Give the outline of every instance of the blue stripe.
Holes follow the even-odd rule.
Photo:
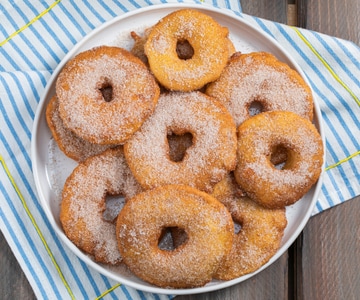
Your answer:
[[[0,187],[5,197],[6,201],[14,214],[14,216],[22,232],[23,232],[26,239],[33,253],[41,268],[44,272],[46,276],[49,281],[49,283],[53,289],[54,293],[57,295],[58,299],[60,299],[60,295],[59,291],[56,286],[54,280],[51,275],[37,248],[25,225],[22,220],[22,219],[19,215],[17,210],[12,202],[16,199],[11,199],[7,193],[1,181],[0,183]]]
[[[35,271],[32,264],[34,262],[30,262],[26,252],[24,250],[22,246],[22,244],[18,239],[17,235],[13,230],[12,228],[13,224],[10,224],[6,216],[2,210],[0,205],[0,216],[2,219],[14,243],[24,261],[25,264],[31,274],[31,276],[34,280],[41,293],[43,298],[45,299],[47,298],[47,294],[43,287],[41,281],[38,276],[38,271]],[[0,182],[0,189],[6,199],[5,194],[6,191],[2,184],[1,180]]]
[[[28,128],[26,124],[26,123],[22,117],[21,113],[20,113],[16,104],[17,103],[14,98],[12,94],[11,95],[10,90],[7,84],[3,79],[4,78],[0,77],[0,81],[2,81],[6,91],[9,95],[10,101],[9,101],[21,126],[23,129],[29,140],[31,139],[31,132]],[[12,123],[9,118],[4,106],[3,107],[4,101],[1,101],[0,106],[0,111],[2,111],[4,115],[6,123],[7,123],[10,130],[13,134],[14,135],[16,135],[15,139],[17,140],[20,147],[24,152],[26,150],[25,149],[19,138],[17,134],[17,130],[14,129]],[[31,165],[28,159],[28,164],[30,168],[32,166]]]
[[[119,6],[123,11],[123,12],[127,12],[128,10],[127,8],[121,5],[121,2],[117,1],[115,1],[115,4]],[[130,0],[128,1],[136,8],[141,8],[141,4],[140,6],[136,1]]]
[[[336,169],[340,174],[345,184],[345,185],[350,193],[350,194],[354,195],[354,192],[348,178],[343,169],[343,167],[342,165],[338,165]],[[327,140],[326,142],[326,146],[327,150],[330,154],[335,160],[335,161],[339,161],[339,159],[336,154],[332,146]],[[333,172],[328,172],[329,176],[334,187],[336,187],[337,191],[339,189],[337,184],[334,178],[333,177]],[[344,198],[342,194],[341,193],[341,198],[343,202],[344,200]]]
[[[86,35],[87,33],[80,25],[76,20],[72,14],[68,11],[64,5],[60,2],[59,5],[60,8],[71,21],[75,26],[70,27],[73,29],[77,29],[82,37]],[[49,11],[51,15],[63,31],[71,41],[72,45],[74,45],[78,42],[78,38],[77,38],[72,34],[58,17],[53,11]],[[80,15],[81,11],[82,10],[78,10],[77,11]],[[82,17],[84,18],[87,22],[86,17]]]
[[[75,269],[73,265],[67,255],[64,249],[47,218],[44,213],[42,208],[37,199],[32,189],[15,156],[11,148],[8,144],[1,131],[0,132],[0,139],[3,143],[5,148],[11,157],[16,169],[19,173],[20,177],[26,188],[31,197],[31,198],[37,209],[40,213],[42,220],[51,234],[55,243],[59,250],[71,273],[78,285],[82,292],[86,294],[85,290],[80,279],[79,278]]]
[[[347,47],[337,39],[335,39],[336,44],[341,48],[343,52],[351,61],[359,70],[360,68],[360,63],[359,56],[360,58],[360,53],[357,53],[358,56],[356,57],[351,53]],[[357,51],[358,52],[360,52],[360,48],[354,44],[351,43],[351,45],[353,45]]]
[[[110,7],[104,3],[105,2],[100,0],[99,2],[102,6],[113,18],[117,16],[111,8],[110,10]],[[122,5],[123,9],[126,9],[124,10],[129,11],[123,6]]]
[[[4,107],[2,101],[0,101],[0,112],[1,110],[5,120],[5,121],[8,125],[8,127],[10,131],[15,139],[27,163],[29,168],[31,169],[31,161],[27,152],[19,137],[16,132],[16,131],[13,126],[9,119]],[[2,135],[3,127],[1,132],[0,130],[0,136],[5,142],[5,137]]]
[[[317,33],[313,33],[314,35],[322,45],[328,52],[336,61],[343,71],[353,80],[356,85],[360,86],[360,82],[353,74],[354,68],[355,67],[351,66],[351,70],[343,63],[343,59],[340,59],[339,57],[333,50],[329,45],[329,44],[325,42],[321,36]]]
[[[90,28],[90,29],[94,29],[96,26],[92,23],[90,22],[90,18],[88,18],[76,4],[76,1],[72,0],[70,1],[72,5],[76,10],[77,12]],[[84,34],[85,36],[85,33]]]
[[[17,75],[16,77],[14,73],[8,73],[12,78],[15,82],[21,95],[22,101],[24,103],[29,115],[33,121],[35,115],[34,112],[31,107],[29,102],[26,100],[29,98],[31,98],[31,95],[30,97],[25,94],[23,85],[19,81],[19,79]],[[22,73],[27,77],[28,81],[28,82],[31,86],[32,81],[29,82],[30,78],[26,73]],[[36,92],[37,96],[39,96],[38,95],[34,87],[31,87],[31,90]],[[10,93],[10,90],[6,82],[6,91],[7,89]],[[11,101],[13,105],[16,105],[15,101]],[[12,100],[13,96],[8,93],[8,94]]]
[[[324,209],[321,204],[321,201],[318,199],[316,203],[317,210],[320,212],[324,210]],[[324,184],[323,183],[321,190],[323,194],[328,195],[327,189],[326,188]],[[329,197],[330,196],[325,196],[325,199],[328,199]]]
[[[331,102],[317,87],[310,79],[310,82],[313,88],[313,89],[323,101],[326,106],[328,106],[333,114],[339,119],[341,119],[339,121],[342,125],[344,130],[348,133],[348,136],[350,136],[350,139],[354,145],[355,149],[359,149],[359,145],[357,140],[353,135],[352,131],[348,129],[347,125],[344,121],[341,115],[337,109],[333,106]],[[342,149],[346,156],[352,155],[351,154],[348,150],[348,148],[343,142],[343,138],[339,136],[339,134],[335,128],[333,126],[333,121],[328,118],[327,114],[323,113],[323,118],[326,123],[329,127],[335,136],[337,141],[341,146]]]
[[[268,34],[273,38],[275,39],[275,36],[274,35],[268,28],[261,19],[260,19],[256,17],[252,17],[261,28],[264,31]]]
[[[91,13],[102,23],[104,23],[106,21],[93,7],[89,2],[84,0],[84,4],[88,7]]]
[[[127,299],[131,300],[132,298],[126,287],[123,285],[120,286],[120,287],[123,292],[125,295]]]
[[[111,289],[112,287],[112,285],[107,277],[101,274],[100,273],[101,278],[102,278],[105,285],[107,289]],[[113,297],[113,295],[111,292],[111,296]]]
[[[93,289],[96,295],[100,295],[100,289],[99,289],[97,284],[88,267],[80,258],[78,261],[82,267],[83,270],[86,275],[88,280],[89,280],[90,284],[90,285]]]
[[[62,50],[62,51],[66,53],[67,52],[67,48],[66,47],[58,37],[57,35],[47,23],[44,19],[45,18],[40,18],[39,20],[42,25],[44,26],[47,31],[55,41],[57,44]],[[35,15],[39,15],[40,14],[31,3],[27,0],[26,1],[26,5],[32,10]],[[59,62],[60,60],[58,56],[55,53],[51,52],[52,55],[55,61]],[[48,8],[48,4],[44,3],[43,4],[45,8]],[[41,34],[39,40],[41,41],[42,39]],[[52,10],[48,11],[51,12],[51,11]],[[53,50],[51,49],[50,49],[51,51]],[[35,27],[34,30],[35,32]]]
[[[24,32],[21,32],[17,35],[26,43],[24,44],[29,45],[29,48],[27,48],[33,52],[33,53],[43,65],[47,70],[50,70],[51,68],[44,58],[39,52],[32,44],[29,40],[23,33]],[[18,25],[14,20],[9,14],[2,6],[0,3],[0,8],[1,8],[5,16],[10,22],[16,30],[18,29],[17,27]],[[25,56],[23,52],[19,51],[18,54],[19,52],[25,61]],[[39,68],[34,68],[34,70],[37,69]],[[33,32],[32,28],[31,29]]]

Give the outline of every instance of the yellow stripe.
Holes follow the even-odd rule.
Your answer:
[[[99,296],[94,300],[98,300],[104,297],[111,292],[117,288],[121,286],[121,284],[119,283],[115,285],[106,291],[104,292]]]
[[[60,0],[56,0],[56,1],[38,15],[31,20],[26,24],[17,30],[0,43],[0,47],[1,47],[8,42],[17,35],[23,31],[46,14],[54,7],[59,3],[62,1]]]
[[[348,161],[356,156],[360,154],[360,150],[352,154],[346,158],[343,159],[336,163],[325,168],[325,171],[327,171],[336,167],[343,163]]]
[[[340,78],[326,61],[312,45],[300,31],[297,27],[292,27],[298,35],[303,41],[318,58],[335,79],[335,80],[339,82],[352,97],[356,102],[360,107],[360,101],[359,99],[354,93]]]
[[[65,278],[50,249],[46,241],[29,209],[27,205],[25,200],[16,184],[14,179],[11,174],[2,156],[0,154],[0,160],[4,170],[8,177],[17,194],[20,199],[25,210],[32,223],[38,234],[46,250],[60,277],[68,292],[72,299],[76,299],[75,298]]]

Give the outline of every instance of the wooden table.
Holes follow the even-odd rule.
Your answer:
[[[215,292],[188,296],[178,296],[175,300],[206,299],[298,299],[359,299],[360,291],[360,195],[354,199],[319,214],[311,218],[299,237],[285,254],[267,269],[248,280],[232,287]],[[296,1],[276,0],[241,0],[242,6],[245,13],[275,21],[303,27],[352,41],[360,45],[360,0],[300,0]],[[0,299],[35,299],[34,294],[23,273],[7,244],[0,232]]]

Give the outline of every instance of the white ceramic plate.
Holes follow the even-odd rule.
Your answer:
[[[89,34],[68,53],[56,69],[47,86],[37,110],[33,128],[32,151],[33,172],[40,200],[47,216],[56,232],[68,247],[87,264],[101,273],[121,283],[143,291],[166,294],[192,294],[212,291],[231,286],[247,279],[269,266],[284,253],[302,231],[311,214],[321,187],[321,177],[315,186],[299,201],[294,205],[287,208],[287,214],[288,224],[284,234],[281,247],[277,253],[271,258],[269,262],[255,272],[230,281],[212,281],[203,287],[191,289],[163,289],[149,284],[121,269],[95,263],[92,258],[80,251],[64,234],[59,219],[59,209],[61,189],[67,177],[72,171],[76,163],[64,155],[57,147],[46,124],[45,113],[47,103],[54,94],[56,78],[66,62],[76,54],[90,48],[100,45],[115,45],[130,49],[132,44],[129,34],[132,29],[141,33],[145,28],[154,24],[162,17],[175,10],[186,7],[195,8],[211,16],[224,26],[229,27],[230,37],[238,51],[244,52],[259,51],[266,51],[272,53],[278,58],[294,68],[306,79],[300,68],[281,46],[267,35],[252,26],[228,10],[219,9],[203,5],[175,4],[163,4],[140,9],[120,16],[104,24]],[[314,121],[322,136],[324,136],[321,124],[321,114],[317,103],[315,100],[315,117]]]

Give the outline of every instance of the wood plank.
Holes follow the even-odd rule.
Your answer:
[[[221,290],[213,292],[194,295],[183,295],[175,297],[175,300],[215,300],[252,299],[256,300],[271,299],[281,299],[285,300],[288,299],[288,280],[287,265],[288,257],[286,252],[284,255],[279,258],[276,262],[258,274],[247,280],[231,287]]]
[[[335,0],[298,0],[299,14],[299,26],[305,28],[324,33],[333,36],[349,40],[354,42],[360,46],[360,1],[356,0],[351,1]]]
[[[358,299],[360,292],[360,220],[359,216],[360,206],[360,195],[354,199],[348,201],[340,205],[325,211],[311,218],[308,224],[303,231],[302,238],[297,240],[297,249],[302,255],[298,256],[297,267],[297,291],[298,299]]]
[[[275,1],[261,0],[256,1],[250,0],[241,0],[241,5],[244,13],[258,17],[286,24],[287,22],[287,10],[288,0],[279,0]]]
[[[0,299],[36,299],[33,291],[26,277],[22,271],[17,261],[10,248],[1,231],[0,232],[0,264],[1,268],[0,293]]]

